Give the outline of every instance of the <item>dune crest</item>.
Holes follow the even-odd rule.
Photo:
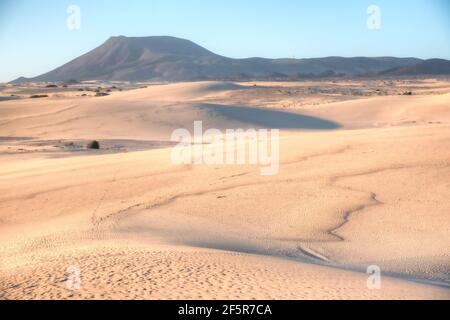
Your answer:
[[[370,96],[348,95],[349,90],[363,92],[371,83],[251,83],[205,82],[166,84],[149,84],[147,88],[112,92],[106,97],[86,97],[63,91],[60,96],[40,99],[21,99],[0,101],[0,299],[356,299],[450,299],[449,256],[450,205],[449,199],[450,163],[450,85],[444,81],[382,86]],[[279,174],[262,177],[257,165],[177,165],[172,163],[170,135],[175,128],[191,128],[195,120],[202,120],[206,128],[281,128]],[[372,291],[367,285],[367,268],[375,265],[382,269],[382,288]],[[80,290],[67,288],[68,270],[79,270],[82,278]],[[412,96],[378,93],[390,90],[404,90],[404,86],[421,87]],[[94,139],[99,142],[100,150],[88,150],[85,146]]]

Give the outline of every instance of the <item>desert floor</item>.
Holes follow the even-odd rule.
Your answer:
[[[124,86],[123,92],[111,87],[110,96],[94,97],[92,91],[73,86],[66,88],[45,88],[36,84],[23,87],[9,85],[0,87],[0,214],[0,299],[371,299],[450,299],[450,81],[427,79],[423,80],[346,80],[287,83],[237,83],[207,82]],[[195,120],[202,120],[205,128],[280,128],[280,167],[277,175],[261,176],[259,165],[176,165],[171,162],[171,133],[178,128],[192,129]],[[381,268],[381,289],[369,289],[367,267],[376,265]],[[80,271],[80,289],[68,286],[75,269]],[[86,142],[100,140],[101,150],[86,150]],[[31,94],[47,94],[46,98],[30,99]]]

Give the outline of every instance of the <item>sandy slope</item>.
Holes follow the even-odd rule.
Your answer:
[[[174,127],[192,128],[192,120],[203,120],[207,126],[221,128],[284,125],[281,142],[281,164],[279,175],[267,177],[260,176],[258,166],[175,166],[170,161],[170,148],[123,153],[19,152],[4,152],[0,156],[0,298],[253,298],[396,299],[449,298],[450,240],[450,128],[449,95],[376,97],[303,108],[289,118],[279,110],[262,110],[247,106],[223,105],[229,95],[246,95],[249,88],[219,83],[191,83],[166,85],[119,93],[104,98],[80,99],[54,99],[5,101],[0,104],[0,137],[32,137],[39,140],[66,139],[114,139],[167,140]],[[374,264],[382,267],[382,290],[367,290],[367,267]],[[71,264],[81,268],[82,290],[73,292],[66,288],[67,269]],[[4,148],[23,146],[24,141],[3,141]],[[419,284],[413,279],[442,285]]]

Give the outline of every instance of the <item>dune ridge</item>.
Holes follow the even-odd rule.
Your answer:
[[[281,89],[270,83],[270,89],[217,82],[156,85],[99,98],[60,97],[38,100],[9,100],[0,103],[0,147],[0,299],[178,299],[449,299],[449,222],[450,140],[449,85],[439,93],[405,96],[364,97],[287,110],[272,99]],[[148,144],[143,150],[132,149],[130,141],[167,141],[173,128],[191,128],[193,120],[202,120],[206,127],[223,128],[254,127],[256,122],[241,115],[249,110],[256,116],[268,114],[281,129],[279,174],[271,177],[260,176],[258,165],[175,165],[170,162],[171,147]],[[58,147],[57,140],[94,139],[116,140],[125,149],[76,152],[70,149]],[[380,290],[368,290],[366,269],[373,264],[382,269],[382,286]],[[81,290],[71,290],[66,287],[69,266],[79,266],[82,278]],[[332,127],[313,126],[318,121],[336,124]],[[253,89],[268,95],[258,95],[262,102],[253,99]],[[42,143],[39,150],[29,144],[36,139]],[[296,118],[297,126],[289,125]]]

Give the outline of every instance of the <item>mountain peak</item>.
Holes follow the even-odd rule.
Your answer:
[[[121,35],[111,37],[100,46],[60,67],[43,75],[21,81],[47,81],[51,82],[66,81],[70,79],[83,80],[164,81],[221,80],[257,79],[261,80],[278,78],[287,79],[319,76],[376,74],[382,71],[414,65],[423,60],[412,58],[396,58],[392,57],[372,58],[357,57],[353,58],[332,57],[309,59],[231,59],[216,54],[204,48],[189,40],[168,36],[130,37]]]
[[[145,50],[154,54],[195,56],[199,57],[207,55],[214,55],[213,53],[198,45],[189,40],[168,36],[159,36],[137,37],[115,36],[116,37],[111,37],[106,41],[104,45],[114,45],[126,47],[130,50],[140,51],[142,54]]]

